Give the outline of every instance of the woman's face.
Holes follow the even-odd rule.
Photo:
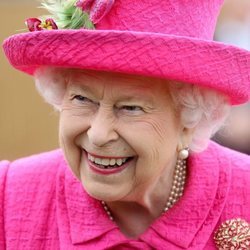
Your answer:
[[[97,72],[78,72],[71,74],[64,98],[60,118],[60,143],[71,169],[80,180],[88,193],[98,199],[108,201],[129,200],[139,196],[161,179],[162,174],[173,169],[176,160],[177,148],[181,141],[183,131],[169,95],[165,82],[155,79]]]

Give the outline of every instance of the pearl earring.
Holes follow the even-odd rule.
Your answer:
[[[178,154],[178,158],[183,160],[188,158],[189,154],[189,148],[183,148],[185,149],[181,149]]]

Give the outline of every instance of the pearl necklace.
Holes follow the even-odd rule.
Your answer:
[[[180,198],[183,194],[186,177],[186,160],[184,159],[178,159],[176,164],[175,169],[172,187],[167,201],[162,213],[164,213],[170,209]],[[114,221],[114,219],[107,205],[104,201],[101,201],[102,205],[108,216],[110,220]]]

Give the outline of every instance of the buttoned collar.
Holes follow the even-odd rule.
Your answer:
[[[193,243],[200,244],[202,250],[202,244],[207,242],[218,220],[224,206],[230,182],[230,164],[226,158],[223,158],[223,154],[218,153],[222,149],[214,143],[210,143],[208,149],[201,153],[192,155],[189,159],[188,164],[188,176],[184,194],[182,198],[171,209],[156,220],[137,240],[145,242],[153,248],[157,248],[160,244],[164,246],[171,246],[171,244],[184,248],[189,248]],[[73,244],[82,244],[95,239],[100,241],[108,236],[110,239],[110,246],[131,240],[127,239],[120,231],[116,224],[109,219],[100,202],[89,196],[84,190],[81,183],[73,176],[66,163],[63,160],[62,168],[57,181],[57,207],[59,216],[57,220],[67,220],[71,238]],[[65,223],[61,227],[68,227]]]

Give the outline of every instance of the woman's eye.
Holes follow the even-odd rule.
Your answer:
[[[132,106],[134,105],[130,106],[123,106],[122,109],[128,111],[132,112],[135,111],[143,111],[142,107],[138,106]]]
[[[76,95],[71,99],[76,100],[82,103],[91,102],[91,100],[81,95]]]

